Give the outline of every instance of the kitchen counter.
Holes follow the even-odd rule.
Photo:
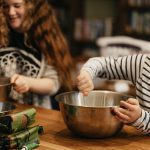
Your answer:
[[[149,137],[150,136],[143,135],[139,133],[132,127],[128,126],[124,126],[123,130],[116,136],[114,137],[102,139],[89,139],[77,137],[70,132],[64,123],[60,112],[59,111],[40,108],[34,107],[37,111],[36,118],[36,124],[42,125],[44,128],[44,132],[40,137],[40,147],[36,148],[39,150],[150,150]],[[20,111],[31,107],[32,106],[16,104],[18,108],[14,111]]]

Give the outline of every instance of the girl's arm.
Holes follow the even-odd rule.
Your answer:
[[[46,66],[42,77],[40,78],[34,78],[21,75],[17,74],[13,75],[11,78],[11,82],[13,85],[15,90],[20,93],[24,93],[29,91],[40,94],[47,94],[51,95],[55,94],[58,90],[60,86],[59,83],[59,81],[57,73],[54,68],[50,66]]]

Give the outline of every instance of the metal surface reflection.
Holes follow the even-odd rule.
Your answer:
[[[110,137],[119,133],[123,126],[123,123],[116,119],[113,112],[114,107],[118,107],[120,103],[120,100],[125,100],[129,98],[131,96],[124,95],[120,93],[108,91],[93,91],[87,96],[86,97],[82,95],[82,93],[75,91],[73,92],[68,92],[60,94],[56,96],[56,99],[59,103],[61,112],[65,122],[68,128],[74,133],[80,136],[82,136],[90,138],[101,138]]]
[[[15,105],[9,102],[0,102],[0,116],[8,114],[13,111],[16,107]]]

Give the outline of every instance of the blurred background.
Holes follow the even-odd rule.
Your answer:
[[[49,0],[49,2],[53,7],[56,11],[57,17],[63,32],[67,39],[70,47],[70,51],[73,57],[75,66],[72,70],[74,78],[76,75],[83,64],[88,58],[98,56],[119,56],[132,54],[137,53],[148,53],[150,50],[150,0]],[[101,79],[96,79],[95,84],[95,89],[107,89],[115,91],[124,92],[135,96],[134,87],[130,82],[118,81],[109,81]]]

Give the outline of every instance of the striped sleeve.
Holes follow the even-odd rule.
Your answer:
[[[143,63],[146,56],[143,54],[136,54],[138,55],[133,55],[121,57],[116,58],[112,57],[97,57],[91,58],[83,65],[82,69],[88,71],[90,74],[92,78],[98,77],[105,78],[110,79],[108,80],[115,79],[121,79],[128,80],[135,84],[137,78],[139,77],[141,68]]]
[[[150,55],[147,55],[147,56],[142,67],[142,71],[141,72],[140,77],[137,81],[136,86],[136,96],[139,101],[140,106],[143,108],[141,117],[133,123],[133,127],[134,126],[140,131],[145,134],[150,134]]]
[[[143,133],[146,134],[150,134],[150,112],[146,111],[142,109],[142,114],[140,118],[133,123],[131,125],[135,127],[136,128],[138,128],[136,129]]]

